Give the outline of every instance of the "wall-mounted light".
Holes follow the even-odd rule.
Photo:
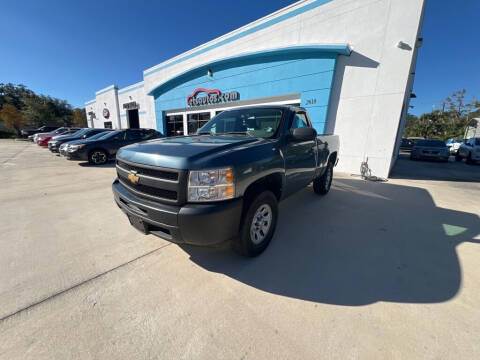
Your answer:
[[[401,49],[404,50],[410,50],[412,49],[411,46],[406,43],[402,41],[399,41],[396,45],[396,47]]]
[[[410,94],[410,98],[417,98],[416,94],[412,93]]]
[[[415,46],[417,47],[415,48],[420,48],[423,44],[423,37],[419,37],[416,42]]]
[[[107,104],[105,101],[104,103],[105,107]]]
[[[129,96],[129,99],[132,100],[132,96]]]
[[[210,77],[212,77],[213,73],[211,69],[208,69],[207,71],[207,75]]]

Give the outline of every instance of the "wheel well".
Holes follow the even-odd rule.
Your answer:
[[[335,163],[337,159],[337,152],[334,152],[330,154],[329,158],[329,162],[333,163],[335,166]]]
[[[250,199],[261,192],[267,190],[271,191],[275,195],[278,201],[280,200],[282,193],[282,175],[279,173],[274,173],[262,178],[257,180],[248,186],[244,193],[244,199]]]

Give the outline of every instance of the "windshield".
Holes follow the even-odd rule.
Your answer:
[[[106,132],[102,132],[101,135],[102,135],[101,138],[102,140],[105,139],[111,138],[120,133],[122,131],[118,131],[119,130],[115,131],[109,131],[105,133]]]
[[[422,140],[417,143],[418,146],[431,147],[444,147],[446,146],[443,140]]]
[[[103,131],[105,132],[101,132],[92,136],[87,139],[89,140],[94,140],[99,139],[105,136],[110,134],[110,131]]]
[[[90,128],[84,128],[82,129],[77,131],[70,135],[80,136],[84,136],[83,135],[91,130]]]
[[[219,114],[198,130],[198,134],[206,133],[214,135],[229,134],[245,134],[257,137],[270,138],[274,136],[280,124],[283,114],[283,110],[279,109],[257,108],[248,108],[244,109],[232,110],[225,111]]]

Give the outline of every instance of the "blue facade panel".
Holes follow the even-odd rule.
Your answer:
[[[239,93],[239,100],[248,100],[266,97],[297,93],[301,93],[301,106],[306,108],[315,127],[319,133],[323,133],[325,125],[337,54],[329,52],[322,53],[317,50],[313,52],[257,54],[253,56],[245,56],[231,59],[225,62],[215,63],[208,67],[204,66],[196,70],[190,71],[160,86],[151,93],[154,97],[157,127],[162,132],[166,133],[165,111],[173,109],[188,108],[187,98],[196,88],[217,89],[224,93],[234,91]],[[207,74],[207,68],[212,71],[212,77]],[[225,105],[234,105],[234,101]]]

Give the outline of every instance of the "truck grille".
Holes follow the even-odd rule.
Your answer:
[[[139,164],[130,163],[123,160],[117,160],[116,165],[117,175],[120,182],[126,189],[134,195],[142,197],[150,200],[172,204],[176,204],[180,205],[185,203],[186,193],[187,170],[168,169]],[[139,178],[137,183],[132,182],[128,176],[133,173]]]

